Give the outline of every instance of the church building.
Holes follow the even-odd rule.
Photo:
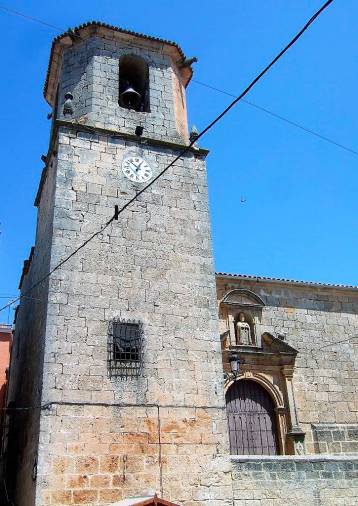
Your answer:
[[[3,444],[4,503],[19,506],[99,505],[104,506],[260,506],[307,505],[352,506],[358,502],[358,417],[357,374],[358,288],[214,272],[205,162],[209,152],[195,143],[182,154],[193,138],[188,129],[185,93],[191,79],[193,59],[188,59],[176,43],[92,21],[60,35],[53,42],[43,95],[53,110],[49,146],[35,202],[38,212],[35,246],[25,264],[19,287],[23,296],[17,310],[9,376],[7,429]],[[138,197],[118,215],[114,214],[134,197]],[[161,172],[178,157],[171,167],[160,176]]]

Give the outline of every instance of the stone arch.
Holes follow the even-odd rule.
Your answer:
[[[243,379],[255,381],[261,385],[270,395],[275,405],[275,408],[284,409],[284,403],[283,396],[279,389],[272,383],[266,378],[266,376],[258,372],[252,371],[246,371],[238,374],[238,376],[234,379],[230,378],[226,381],[224,389],[225,393],[226,393],[230,386],[236,381],[245,380]]]
[[[149,93],[149,66],[147,62],[143,57],[129,53],[125,53],[120,58],[118,63],[119,105],[126,108],[132,109],[138,112],[150,112]],[[132,89],[133,102],[133,106],[128,106],[128,98],[125,99],[128,88]],[[135,101],[135,94],[139,94],[138,102]]]

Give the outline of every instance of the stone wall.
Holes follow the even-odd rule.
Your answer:
[[[358,454],[358,425],[354,424],[313,424],[312,427],[314,445],[317,453],[340,454]]]
[[[26,415],[35,422],[32,428],[24,424],[21,463],[17,491],[17,505],[107,504],[127,495],[141,495],[148,491],[161,493],[187,504],[200,504],[204,499],[213,505],[225,500],[230,483],[228,471],[219,468],[220,455],[227,454],[226,418],[221,385],[222,371],[208,205],[204,151],[190,150],[125,212],[51,275],[43,286],[46,293],[35,291],[44,304],[37,306],[22,299],[17,333],[27,332],[26,343],[15,369],[25,366],[29,376],[28,395],[18,394],[23,374],[14,383],[14,399],[38,407]],[[86,40],[71,42],[67,36],[57,44],[50,65],[57,67],[51,78],[54,91],[58,86],[58,106],[55,110],[50,151],[59,163],[48,168],[46,181],[38,193],[39,210],[38,231],[32,267],[24,282],[25,290],[69,255],[112,217],[116,205],[123,206],[143,188],[126,179],[121,169],[123,157],[133,153],[144,157],[151,166],[155,176],[177,156],[188,139],[184,90],[177,59],[181,54],[179,50],[161,43],[119,35],[111,37],[111,30],[103,28]],[[108,328],[113,318],[139,321],[143,324],[144,346],[142,375],[132,378],[110,377],[108,367]],[[123,54],[140,55],[149,65],[150,112],[140,113],[118,107],[119,61]],[[65,92],[73,93],[73,113],[70,117],[62,115]],[[125,140],[142,124],[147,140],[132,142]],[[37,358],[32,354],[37,344]]]
[[[18,309],[15,327],[9,374],[8,406],[17,408],[9,411],[8,422],[10,426],[7,437],[7,467],[6,471],[7,487],[11,494],[16,487],[20,505],[24,500],[29,504],[34,501],[35,483],[32,477],[36,470],[41,398],[43,357],[46,331],[48,300],[48,278],[28,293],[29,289],[46,275],[50,267],[55,185],[56,181],[57,163],[55,157],[49,161],[48,173],[43,186],[41,202],[39,206],[36,236],[36,247],[31,258],[29,267],[24,270],[21,283],[21,292],[24,296]]]
[[[345,434],[358,425],[358,388],[356,372],[357,365],[358,305],[358,290],[291,283],[266,281],[260,278],[228,277],[217,275],[218,304],[226,292],[237,287],[248,289],[260,296],[265,303],[257,330],[260,335],[265,332],[284,336],[285,342],[294,347],[298,352],[293,380],[299,426],[306,432],[306,453],[313,453],[325,451],[331,452],[333,448],[317,443],[314,439],[313,429],[321,424],[329,424],[341,431],[346,426]],[[348,444],[335,446],[335,454],[340,450],[344,453],[355,451],[353,442],[350,450]],[[227,322],[221,317],[220,324],[221,333],[227,329]]]
[[[268,457],[259,456],[255,458],[232,458],[233,472],[233,487],[234,499],[232,503],[235,506],[293,506],[297,505],[314,506],[353,506],[357,504],[358,498],[358,458],[330,457]]]
[[[218,430],[222,425],[221,420],[212,415],[211,410],[200,408],[144,406],[130,406],[80,405],[55,405],[43,416],[42,425],[41,466],[39,470],[39,491],[37,504],[43,505],[58,504],[108,504],[131,496],[157,494],[178,504],[193,505],[207,504],[212,506],[224,504],[231,491],[231,480],[230,469],[219,456],[226,450],[217,443],[222,437]]]
[[[218,465],[220,455],[228,453],[226,423],[222,386],[222,370],[207,201],[205,163],[197,151],[185,156],[148,191],[100,235],[61,268],[51,275],[44,364],[42,405],[49,405],[41,419],[36,505],[72,503],[108,504],[122,497],[156,491],[183,504],[202,504],[203,497],[211,500],[213,505],[225,500],[231,479]],[[112,216],[115,204],[121,206],[135,194],[137,187],[125,178],[121,170],[122,157],[135,145],[124,140],[61,127],[59,133],[57,183],[55,202],[51,266],[55,265]],[[138,378],[109,378],[107,361],[108,323],[115,317],[139,320],[143,323],[144,341],[143,375]],[[153,167],[154,176],[173,159],[177,151],[164,147],[147,146],[141,147],[143,155]],[[112,460],[116,463],[111,468],[102,463]],[[123,471],[124,462],[129,471]]]

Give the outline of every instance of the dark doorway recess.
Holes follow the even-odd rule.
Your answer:
[[[276,420],[274,404],[268,392],[260,385],[257,382],[249,380],[241,380],[233,383],[229,388],[226,394],[226,400],[231,454],[242,455],[274,455],[278,454],[278,450],[276,426]]]

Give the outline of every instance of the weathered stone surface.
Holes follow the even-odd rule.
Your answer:
[[[317,456],[293,457],[257,457],[246,458],[232,457],[233,473],[233,504],[237,506],[258,505],[283,506],[287,504],[314,506],[318,505],[327,506],[345,505],[352,506],[356,504],[358,499],[358,457],[321,457]]]
[[[91,39],[64,50],[62,72],[59,93],[59,110],[63,119],[69,119],[62,112],[65,95],[69,90],[73,95],[73,106],[74,112],[70,120],[85,120],[86,124],[133,134],[137,125],[144,125],[144,135],[153,138],[165,140],[171,139],[182,143],[188,141],[184,87],[180,84],[175,63],[168,55],[149,45],[138,48],[126,43],[106,40],[99,37],[92,37]],[[120,57],[127,54],[139,55],[149,64],[149,92],[150,112],[138,112],[124,109],[118,106],[118,92],[119,88],[118,75]],[[76,146],[82,149],[78,154],[82,163],[87,163],[93,156],[92,152],[87,152],[82,136],[76,142]],[[110,152],[101,159],[111,163]],[[97,138],[90,141],[95,143]]]

